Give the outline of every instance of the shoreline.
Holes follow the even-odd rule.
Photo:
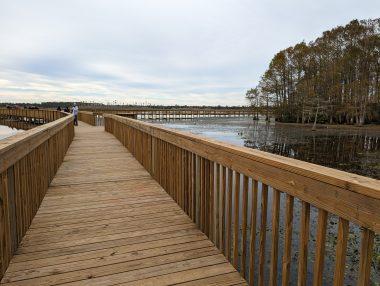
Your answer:
[[[147,120],[147,122],[158,124],[166,124],[170,123],[181,124],[187,124],[192,121],[195,125],[199,122],[205,122],[210,121],[214,123],[216,122],[221,125],[249,125],[255,122],[264,124],[267,122],[262,120],[257,121],[247,117],[245,118],[207,118],[197,119],[179,120],[165,121]],[[356,130],[369,131],[380,132],[380,124],[369,124],[361,126],[356,125],[322,124],[317,124],[315,132],[327,130]],[[312,131],[313,123],[304,123],[306,124],[298,123],[289,123],[273,121],[268,123],[271,125],[275,125],[287,127],[297,127],[309,129]]]

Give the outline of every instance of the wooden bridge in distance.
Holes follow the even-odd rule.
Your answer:
[[[81,120],[91,125],[103,125],[102,118],[103,120],[103,114],[112,114],[130,118],[138,119],[159,120],[199,119],[206,118],[231,118],[252,117],[256,115],[256,112],[251,108],[242,107],[236,108],[165,108],[135,108],[115,109],[107,108],[109,109],[90,108],[81,108],[79,116]]]
[[[347,242],[352,224],[361,226],[360,258],[356,285],[369,285],[378,278],[372,267],[375,234],[380,233],[380,190],[379,181],[257,151],[230,145],[114,115],[105,115],[105,127],[91,126],[81,122],[74,135],[73,118],[68,115],[0,142],[0,237],[2,285],[254,285],[288,285],[292,279],[300,285],[321,285],[325,275],[324,264],[328,215],[339,216],[338,237],[335,249],[336,259],[333,277],[333,285],[344,285]],[[295,216],[294,201],[299,199],[302,204],[299,232],[298,259],[295,265],[292,259],[292,240]],[[310,269],[309,251],[311,206],[317,208],[318,218],[316,228],[315,257]],[[285,233],[280,235],[280,215],[284,213]],[[284,250],[279,250],[279,241],[284,239]],[[297,269],[296,276],[291,274],[292,267]]]

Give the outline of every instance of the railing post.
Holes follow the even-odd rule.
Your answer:
[[[8,168],[7,173],[7,181],[9,213],[10,225],[11,239],[12,245],[11,243],[12,255],[17,249],[18,244],[17,233],[17,224],[16,215],[15,194],[15,183],[14,170],[14,166],[12,166]]]

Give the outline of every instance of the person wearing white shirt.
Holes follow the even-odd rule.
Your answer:
[[[75,102],[74,105],[72,109],[72,113],[74,116],[74,125],[77,126],[78,126],[78,115],[79,109],[77,105],[76,104]]]

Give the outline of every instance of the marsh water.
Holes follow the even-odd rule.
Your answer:
[[[7,138],[20,132],[22,132],[23,131],[17,128],[13,127],[12,127],[5,125],[0,125],[0,140]]]
[[[261,121],[255,121],[251,119],[223,118],[206,118],[208,119],[165,121],[158,122],[168,127],[189,132],[232,144],[248,147],[317,164],[378,179],[380,179],[380,128],[375,126],[361,128],[355,127],[344,127],[318,128],[315,132],[309,127],[296,125],[268,123]],[[350,224],[345,274],[345,285],[356,285],[359,268],[360,236],[361,228],[353,224]],[[338,217],[329,213],[327,228],[325,262],[323,280],[323,285],[332,285],[335,266],[335,249],[337,242]],[[300,222],[301,202],[296,199],[294,206],[294,223],[292,243],[291,285],[296,285]],[[308,262],[307,285],[312,285],[313,264],[315,255],[316,234],[318,215],[318,209],[311,207],[310,221],[311,225],[310,229]],[[377,234],[375,242],[371,272],[371,285],[380,285],[380,238]],[[267,226],[266,267],[265,281],[269,279],[271,228],[271,218],[272,190],[270,190],[268,200]],[[285,194],[281,194],[279,257],[278,269],[281,274],[281,258],[283,253],[285,208]],[[256,235],[260,234],[259,221],[261,213],[259,202],[258,207]],[[259,183],[259,201],[260,202],[261,187]],[[259,246],[256,240],[256,251]],[[281,285],[281,275],[278,281]],[[250,204],[247,210],[251,210]],[[257,270],[254,276],[257,277]],[[253,194],[249,193],[249,197]]]
[[[0,140],[7,138],[16,134],[33,128],[39,125],[22,121],[15,120],[4,118],[0,118]]]
[[[255,121],[246,118],[242,119],[232,118],[213,118],[215,119],[182,120],[162,122],[165,126],[201,135],[221,141],[256,149],[321,165],[378,179],[380,179],[380,126],[362,127],[334,127],[326,128],[320,127],[316,131],[312,131],[310,126],[305,127],[298,125],[271,123],[268,124],[264,121]]]

